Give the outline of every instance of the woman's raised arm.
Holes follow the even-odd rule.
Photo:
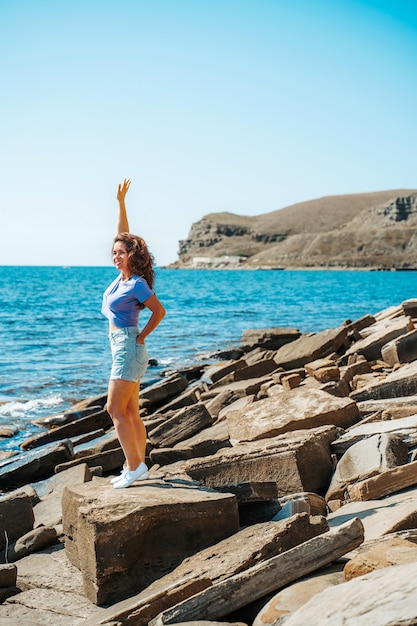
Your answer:
[[[124,179],[123,184],[118,185],[117,199],[119,204],[118,216],[117,225],[117,234],[124,232],[130,232],[125,203],[125,197],[128,190],[130,186],[130,179]]]

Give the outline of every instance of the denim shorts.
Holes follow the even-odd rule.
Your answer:
[[[146,348],[144,344],[138,344],[136,341],[139,331],[137,327],[124,327],[110,333],[109,337],[112,356],[112,366],[110,375],[110,379],[121,379],[132,382],[137,382],[142,378],[146,371],[148,363],[148,356]]]

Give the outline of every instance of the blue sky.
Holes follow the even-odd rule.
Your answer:
[[[187,237],[191,224],[210,212],[229,211],[253,216],[321,196],[402,188],[417,189],[416,149],[417,55],[417,11],[416,2],[340,0],[79,0],[0,0],[0,122],[1,232],[0,265],[111,265],[110,249],[115,227],[117,183],[126,176],[133,180],[127,199],[131,230],[144,236],[160,265],[176,260],[179,240]]]

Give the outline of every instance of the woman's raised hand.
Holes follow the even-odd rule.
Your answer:
[[[130,186],[130,179],[124,179],[123,183],[118,185],[117,197],[118,203],[118,214],[116,234],[120,234],[122,232],[129,232],[129,224],[126,210],[125,201],[125,197],[128,190]]]
[[[124,202],[126,194],[129,188],[131,183],[130,179],[124,179],[123,184],[119,184],[118,187],[117,196],[117,200],[120,202]]]

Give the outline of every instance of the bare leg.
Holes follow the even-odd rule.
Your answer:
[[[131,471],[136,469],[140,463],[144,461],[146,444],[146,430],[139,416],[139,383],[132,382],[119,379],[109,381],[107,409],[113,421],[117,435],[126,458],[127,468]]]
[[[132,394],[127,406],[127,413],[135,431],[135,439],[139,456],[141,461],[144,463],[146,451],[146,429],[140,417],[139,402],[139,388],[140,384],[138,381],[135,385],[135,390]]]

